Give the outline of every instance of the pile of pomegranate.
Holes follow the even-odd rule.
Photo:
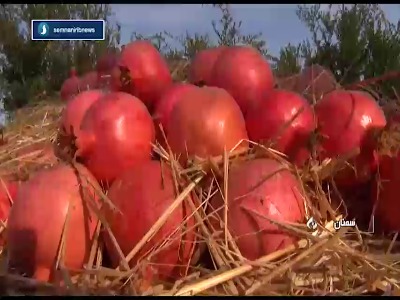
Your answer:
[[[96,70],[78,77],[74,69],[61,88],[61,97],[66,101],[60,123],[61,147],[70,148],[75,159],[73,163],[65,161],[37,173],[25,182],[0,181],[0,218],[8,225],[0,240],[7,247],[9,255],[8,269],[42,281],[54,281],[60,264],[70,270],[82,270],[88,259],[98,223],[105,222],[100,235],[110,260],[110,267],[123,267],[126,255],[130,268],[144,265],[143,274],[150,281],[179,279],[185,275],[189,267],[197,263],[204,248],[199,247],[197,222],[194,216],[193,205],[198,199],[195,193],[188,193],[154,235],[138,248],[144,237],[179,195],[175,171],[167,162],[155,155],[153,145],[162,145],[185,168],[195,161],[210,161],[227,153],[240,155],[262,145],[280,152],[295,168],[288,168],[286,163],[272,157],[235,161],[230,168],[225,200],[221,192],[210,198],[207,211],[227,219],[227,227],[243,256],[249,260],[254,260],[295,243],[298,237],[271,222],[306,223],[305,193],[299,178],[293,170],[305,168],[313,163],[343,157],[357,150],[349,160],[350,166],[342,168],[325,182],[333,180],[343,194],[360,189],[368,192],[346,197],[349,208],[376,206],[376,217],[385,231],[400,230],[400,208],[397,204],[397,184],[400,180],[400,155],[380,154],[375,133],[388,127],[383,110],[369,94],[355,90],[345,90],[338,85],[333,74],[321,66],[309,66],[299,74],[286,81],[274,77],[268,61],[254,48],[247,46],[219,47],[200,51],[194,58],[188,72],[188,83],[174,83],[166,61],[149,41],[135,41],[125,46],[119,55],[109,53],[99,59]],[[221,222],[209,222],[210,231],[221,231]],[[378,184],[375,175],[379,166],[382,181]],[[99,194],[101,190],[107,194],[108,202]],[[64,253],[60,263],[58,255],[61,247]]]

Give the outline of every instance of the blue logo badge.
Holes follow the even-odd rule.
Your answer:
[[[49,33],[49,27],[46,22],[41,22],[38,27],[38,31],[39,35],[43,36],[47,36]]]

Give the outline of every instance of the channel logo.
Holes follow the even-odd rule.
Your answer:
[[[41,22],[40,24],[39,22],[38,29],[38,34],[41,36],[46,37],[49,33],[49,27],[46,22]]]
[[[92,41],[100,41],[105,40],[105,20],[66,20],[44,19],[41,20],[31,20],[31,39],[39,41],[41,40],[52,41],[58,41],[62,40],[67,41],[81,40]]]

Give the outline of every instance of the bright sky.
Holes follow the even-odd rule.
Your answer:
[[[136,31],[145,35],[149,35],[155,33],[165,30],[176,35],[184,34],[186,30],[191,33],[197,32],[202,33],[212,32],[211,20],[218,20],[220,16],[219,11],[210,5],[191,4],[112,4],[117,19],[122,26],[122,44],[129,42],[132,31]],[[264,37],[271,52],[276,55],[281,47],[289,43],[296,44],[300,42],[309,35],[308,31],[302,23],[300,22],[295,13],[297,5],[293,4],[234,4],[232,7],[233,16],[237,19],[243,21],[242,29],[244,33],[253,33],[262,32]],[[400,4],[383,4],[382,6],[388,18],[392,21],[397,23],[400,18]],[[322,5],[327,8],[327,4]]]
[[[150,35],[164,30],[177,35],[185,34],[186,30],[190,33],[212,33],[211,20],[219,20],[221,13],[210,5],[190,4],[112,4],[116,19],[121,24],[122,36],[122,44],[126,44],[130,40],[131,32],[135,31],[144,35]],[[264,38],[267,42],[268,47],[272,54],[277,55],[281,47],[289,43],[296,44],[309,36],[308,29],[300,22],[295,13],[297,5],[293,4],[232,4],[232,11],[235,19],[243,21],[242,28],[242,34],[262,32]],[[381,4],[387,16],[392,22],[397,23],[400,18],[400,4]],[[4,122],[4,117],[0,112],[0,124]],[[327,9],[328,4],[322,4],[323,8]]]

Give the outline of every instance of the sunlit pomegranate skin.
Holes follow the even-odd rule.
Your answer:
[[[99,204],[96,190],[100,189],[97,182],[87,169],[77,163],[73,166],[65,164],[58,164],[52,168],[40,171],[27,181],[20,185],[8,219],[6,236],[9,256],[9,271],[13,271],[30,276],[40,281],[48,281],[53,279],[62,236],[65,231],[65,238],[63,264],[65,268],[81,269],[87,261],[90,251],[97,222],[97,217],[92,208]]]
[[[99,100],[104,95],[102,91],[98,90],[87,90],[80,93],[75,97],[70,100],[65,108],[62,113],[60,125],[60,131],[62,135],[69,138],[73,138],[75,133],[79,131],[82,120],[86,112],[92,104]],[[66,146],[65,144],[61,146]]]
[[[108,192],[109,199],[123,214],[106,209],[105,217],[123,253],[127,255],[152,227],[173,202],[176,198],[175,188],[171,170],[168,165],[155,161],[149,161],[132,168],[114,181]],[[169,216],[167,220],[160,229],[143,247],[130,263],[133,268],[140,262],[142,266],[148,266],[147,273],[151,279],[167,279],[171,277],[179,278],[184,275],[186,268],[191,262],[196,239],[196,222],[188,203],[189,199],[185,199]],[[116,267],[118,265],[120,258],[108,234],[105,234],[106,245]],[[149,251],[157,246],[161,246],[166,239],[170,242],[156,254],[148,256]],[[182,225],[184,219],[186,222]]]
[[[246,127],[250,140],[258,143],[263,142],[270,143],[274,138],[275,142],[272,147],[288,155],[291,160],[299,165],[303,165],[306,160],[311,156],[308,148],[311,135],[315,129],[316,125],[313,110],[306,100],[301,96],[293,92],[275,89],[268,93],[263,101],[255,103],[248,111],[246,117]]]
[[[157,102],[155,106],[153,117],[155,121],[156,130],[158,139],[163,139],[160,131],[160,126],[161,124],[163,129],[166,135],[169,122],[170,116],[174,107],[180,99],[190,100],[189,97],[185,97],[185,93],[198,88],[194,85],[185,83],[175,83],[169,87]]]
[[[212,72],[210,85],[224,89],[229,92],[239,105],[243,114],[246,115],[247,110],[254,102],[261,101],[265,94],[272,90],[275,84],[272,72],[268,61],[254,48],[247,46],[234,46],[224,50],[222,55],[220,55],[215,63]]]
[[[107,93],[106,95],[90,106],[84,116],[75,142],[77,149],[76,156],[84,161],[84,165],[88,168],[99,181],[111,183],[115,178],[131,167],[143,161],[151,160],[152,143],[154,143],[155,135],[154,125],[151,116],[143,103],[137,98],[129,94],[123,92]]]
[[[188,73],[188,82],[198,85],[210,85],[211,81],[212,71],[216,61],[223,52],[228,47],[224,46],[220,46],[218,47],[212,48],[199,51],[195,56],[190,65]]]
[[[374,130],[383,128],[386,124],[386,119],[382,110],[372,97],[366,93],[358,91],[335,90],[322,98],[315,106],[315,112],[318,122],[318,128],[322,141],[320,145],[319,155],[321,159],[328,158],[333,158],[351,153],[357,149],[360,149],[360,155],[354,158],[353,162],[356,166],[356,174],[353,170],[349,175],[338,175],[337,179],[342,183],[351,185],[359,180],[362,181],[368,180],[376,167],[377,161],[377,157],[370,137]]]
[[[172,83],[172,78],[168,66],[166,62],[160,53],[153,45],[151,42],[143,40],[137,40],[126,45],[120,56],[118,64],[120,72],[119,73],[113,73],[112,81],[120,81],[120,84],[113,83],[114,87],[119,85],[121,90],[137,97],[146,105],[150,112],[153,110],[153,107],[162,94]]]
[[[168,134],[167,138],[172,151],[183,160],[196,156],[202,158],[223,155],[225,151],[239,150],[248,148],[248,138],[244,119],[239,107],[233,98],[223,89],[212,87],[203,87],[191,90],[184,95],[189,99],[181,99],[175,106],[172,112],[168,125]]]
[[[250,260],[254,260],[262,256],[286,247],[298,239],[281,229],[270,221],[270,219],[280,222],[300,223],[304,221],[304,206],[301,185],[295,176],[278,162],[271,159],[257,159],[248,161],[231,168],[229,173],[228,186],[228,220],[227,227],[234,238],[243,256]],[[222,208],[218,212],[223,221],[225,212],[224,203],[221,193],[217,193],[212,199],[211,203],[214,209]],[[220,238],[223,238],[223,233]]]

